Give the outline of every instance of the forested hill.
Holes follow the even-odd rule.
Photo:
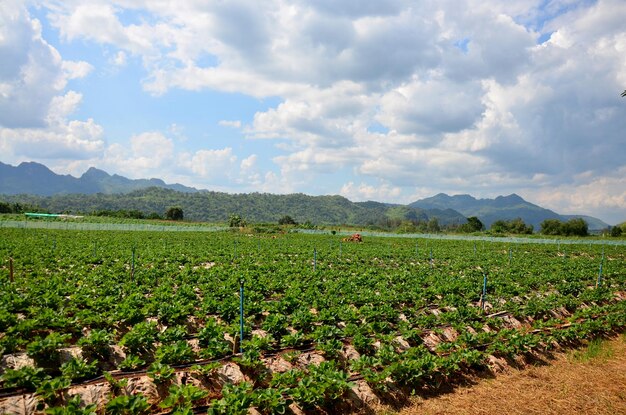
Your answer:
[[[465,217],[456,211],[448,209],[424,209],[373,202],[352,202],[341,196],[310,196],[302,194],[279,195],[262,193],[238,194],[204,191],[191,193],[153,187],[124,194],[77,194],[44,196],[22,195],[10,195],[0,196],[0,201],[26,204],[40,207],[51,212],[66,212],[87,214],[101,210],[137,210],[148,214],[154,212],[162,215],[169,207],[176,206],[182,207],[185,219],[213,222],[227,222],[231,214],[236,214],[250,222],[277,222],[283,215],[288,215],[300,223],[308,221],[317,224],[387,225],[392,222],[397,223],[404,220],[425,222],[436,216],[440,225],[466,223]]]

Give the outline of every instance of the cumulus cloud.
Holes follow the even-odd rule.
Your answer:
[[[375,185],[372,185],[364,183],[357,185],[353,182],[348,182],[341,187],[340,194],[349,199],[355,201],[364,201],[397,200],[402,193],[402,188],[391,186],[387,183],[379,183]]]
[[[540,204],[551,207],[560,213],[575,214],[591,211],[598,215],[613,225],[626,221],[626,166],[618,170],[610,174],[598,177],[588,173],[579,174],[571,183],[549,188],[531,188],[522,190],[522,194],[533,199]]]
[[[254,154],[246,158],[241,161],[240,166],[242,171],[248,171],[252,170],[255,166],[258,159],[258,155]]]
[[[232,190],[233,186],[240,186],[249,192],[251,183],[260,183],[261,179],[255,165],[257,156],[251,155],[241,160],[234,153],[230,147],[189,151],[178,149],[175,136],[158,131],[147,131],[131,136],[127,142],[114,143],[100,147],[90,158],[79,159],[68,157],[48,164],[59,172],[80,175],[89,167],[96,166],[107,171],[135,179],[156,177],[171,183],[176,182],[199,188],[217,190]],[[77,137],[81,134],[89,135],[85,126],[76,126],[75,133]]]
[[[228,147],[222,149],[200,150],[189,157],[184,158],[185,165],[189,170],[203,178],[216,179],[228,179],[234,167],[236,166],[237,158],[233,153],[232,148]]]
[[[0,128],[0,147],[3,158],[7,161],[24,161],[36,159],[86,159],[102,152],[105,147],[105,143],[103,139],[103,128],[91,119],[85,121],[71,121],[66,124],[58,124],[42,130],[40,129]]]
[[[446,78],[440,77],[436,79],[423,80],[415,79],[388,92],[380,98],[380,111],[376,118],[380,123],[402,134],[413,134],[418,135],[438,137],[437,133],[456,132],[472,127],[485,109],[481,99],[482,88],[480,83],[476,82],[458,83]],[[425,97],[431,98],[426,101]]]
[[[576,206],[589,210],[597,209],[603,194],[608,205],[619,208],[607,194],[622,184],[614,174],[624,168],[624,101],[618,95],[626,86],[626,3],[619,0],[548,2],[529,0],[512,2],[471,0],[410,2],[402,0],[374,1],[259,2],[239,0],[223,3],[102,0],[87,3],[74,1],[48,4],[50,22],[67,42],[86,40],[114,50],[114,62],[121,66],[131,56],[144,64],[143,89],[152,94],[164,94],[173,89],[200,91],[204,89],[247,94],[256,97],[280,97],[280,104],[255,114],[250,125],[234,120],[221,120],[218,125],[240,129],[249,140],[273,140],[280,153],[271,160],[277,169],[262,171],[256,158],[238,156],[232,147],[185,152],[172,147],[169,154],[149,154],[162,164],[175,163],[182,170],[204,177],[219,177],[236,185],[247,180],[262,188],[309,190],[315,178],[343,175],[326,193],[337,191],[359,198],[369,195],[402,200],[429,190],[470,193],[485,197],[521,189],[561,207],[564,199],[548,199],[538,188],[563,189],[563,194],[581,194],[594,182],[597,196]],[[67,116],[79,101],[76,95],[60,92],[68,78],[88,75],[89,64],[64,62],[42,38],[39,26],[22,8],[17,17],[4,13],[9,25],[0,52],[11,63],[0,68],[0,111],[0,125],[18,127],[41,125]],[[168,148],[168,137],[136,136],[132,142],[154,143]],[[138,19],[121,18],[126,11],[142,13]],[[27,114],[9,107],[8,102],[31,109]],[[584,174],[592,178],[585,182],[579,178]]]
[[[92,71],[92,65],[82,61],[64,61],[56,49],[43,39],[40,21],[31,17],[21,2],[7,1],[0,10],[0,103],[0,147],[4,162],[16,162],[35,159],[85,159],[93,156],[104,150],[103,128],[91,118],[85,121],[68,119],[82,101],[82,95],[74,91],[64,92],[68,80],[85,77]]]
[[[43,126],[51,99],[62,90],[65,84],[61,58],[57,51],[46,42],[41,36],[41,26],[39,21],[30,18],[27,11],[18,2],[11,2],[0,9],[0,57],[2,61],[0,72],[0,125],[5,127],[18,128]]]
[[[71,79],[84,78],[93,70],[93,66],[87,62],[81,61],[64,61],[60,64],[65,74],[67,79]]]

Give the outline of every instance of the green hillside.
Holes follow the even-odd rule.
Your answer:
[[[309,221],[315,224],[332,225],[340,224],[385,226],[391,223],[402,221],[427,221],[434,215],[442,225],[465,222],[465,217],[456,211],[430,210],[372,202],[355,203],[341,196],[311,196],[300,194],[277,195],[264,193],[234,194],[204,191],[191,193],[153,187],[124,194],[79,194],[44,196],[22,195],[9,195],[0,197],[3,202],[18,203],[38,206],[51,212],[89,213],[101,210],[137,210],[148,214],[152,212],[163,214],[169,207],[178,206],[183,208],[185,218],[191,220],[214,222],[227,222],[231,214],[236,214],[250,222],[276,222],[285,215],[289,215],[298,222],[303,223]]]

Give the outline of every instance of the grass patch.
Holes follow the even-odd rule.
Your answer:
[[[610,359],[613,355],[613,351],[609,343],[605,339],[597,338],[590,341],[586,347],[580,350],[577,350],[572,353],[572,359],[576,362],[587,362],[598,359],[605,360]],[[626,335],[622,334],[622,340],[626,341]]]

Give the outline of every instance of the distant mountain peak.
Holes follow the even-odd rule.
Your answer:
[[[512,202],[526,202],[524,199],[515,193],[513,193],[507,196],[498,196],[494,199],[497,200],[506,200]]]
[[[90,167],[81,177],[81,179],[98,179],[111,177],[108,173],[103,170],[98,169],[94,167]]]
[[[509,220],[520,218],[527,224],[532,224],[537,232],[540,228],[542,220],[551,219],[568,220],[571,216],[560,215],[548,209],[543,208],[527,201],[515,193],[505,196],[498,196],[494,199],[476,199],[469,195],[460,195],[450,196],[440,193],[435,196],[419,200],[408,205],[423,209],[437,208],[442,209],[454,209],[467,217],[476,216],[488,227],[497,220]],[[607,228],[607,224],[598,219],[590,217],[585,217],[591,230]]]
[[[2,174],[0,178],[0,194],[28,194],[44,196],[59,194],[128,193],[132,191],[152,187],[167,188],[183,192],[198,192],[196,189],[177,184],[167,184],[159,178],[133,180],[116,174],[111,175],[105,171],[92,166],[78,178],[70,175],[63,175],[57,174],[44,165],[36,162],[23,162],[16,166],[0,163]]]
[[[25,171],[38,171],[49,172],[53,173],[48,167],[42,164],[35,162],[22,162],[16,167]]]

